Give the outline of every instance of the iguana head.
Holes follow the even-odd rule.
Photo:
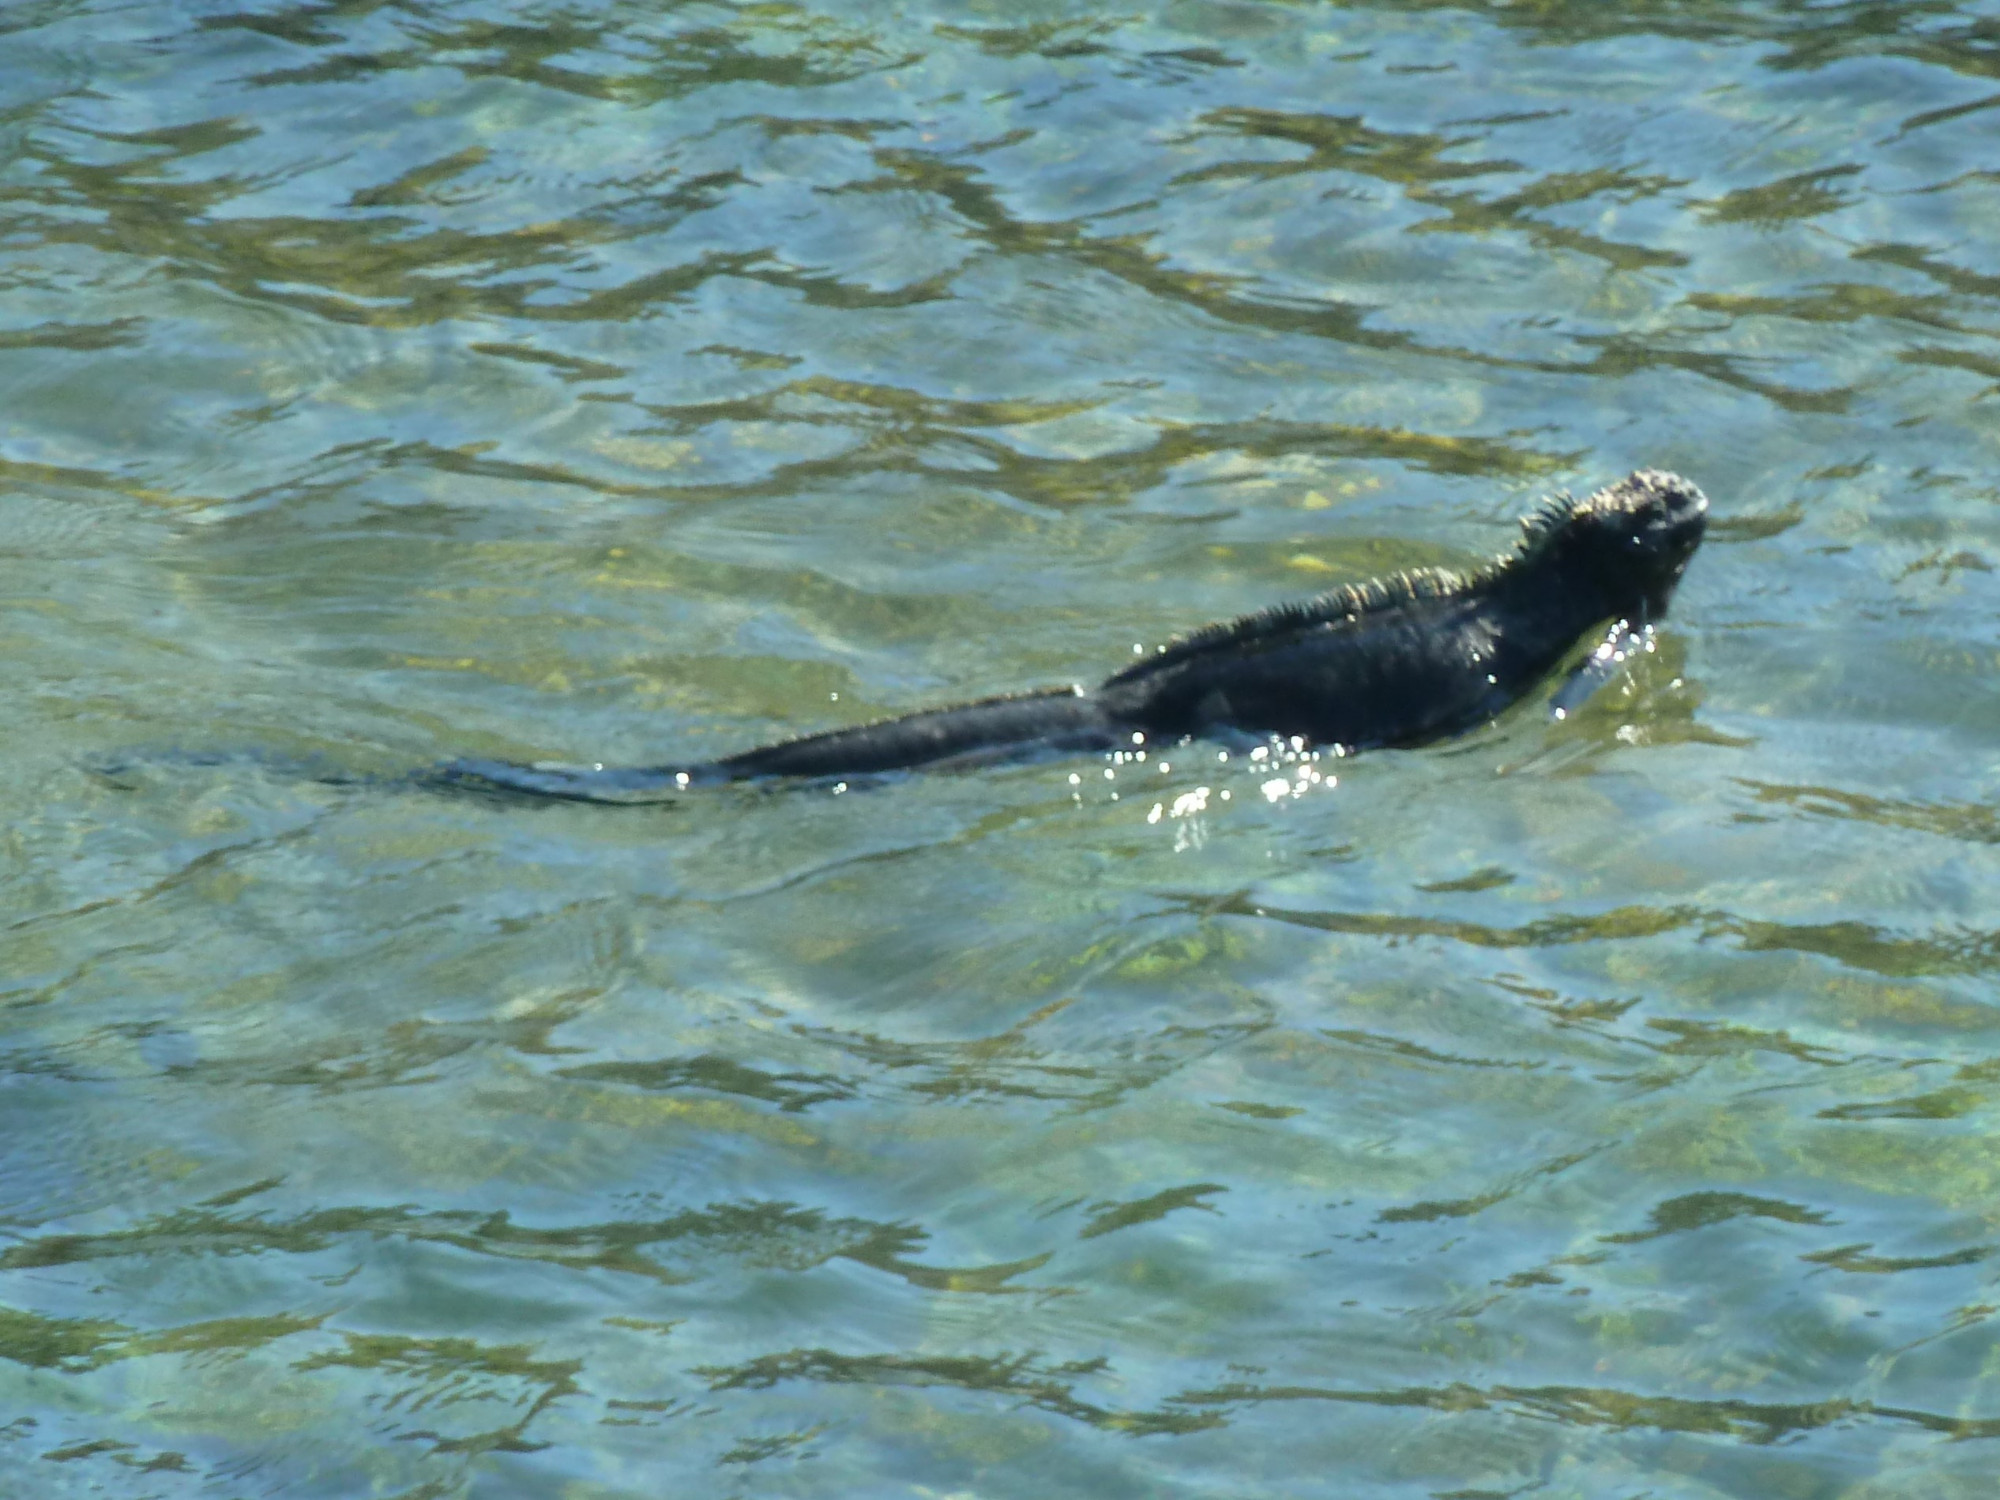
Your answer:
[[[1524,554],[1545,556],[1565,587],[1578,587],[1586,578],[1603,596],[1609,613],[1638,623],[1665,615],[1674,589],[1704,535],[1708,503],[1702,491],[1689,480],[1662,470],[1641,470],[1581,500],[1560,500],[1523,524],[1528,531]]]

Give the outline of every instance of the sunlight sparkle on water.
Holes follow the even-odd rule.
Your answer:
[[[1156,824],[1164,818],[1181,819],[1193,816],[1206,810],[1211,789],[1203,786],[1177,796],[1169,807],[1162,803],[1155,803],[1147,815],[1148,824]]]

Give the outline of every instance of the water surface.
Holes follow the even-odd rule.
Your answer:
[[[766,1496],[1977,1497],[2000,1465],[2000,1007],[1996,394],[2000,392],[2000,7],[1955,3],[1063,4],[14,3],[0,11],[0,564],[7,614],[0,888],[0,1487],[25,1496]],[[1456,745],[1272,769],[1195,746],[1140,762],[1052,761],[854,789],[724,789],[660,809],[538,807],[418,794],[393,778],[452,754],[624,761],[700,756],[917,705],[1099,675],[1178,630],[1375,571],[1492,553],[1536,499],[1647,465],[1683,470],[1714,497],[1714,524],[1656,651],[1563,724],[1532,705]]]

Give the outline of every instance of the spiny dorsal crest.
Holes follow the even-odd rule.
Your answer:
[[[1515,549],[1517,553],[1531,551],[1567,523],[1580,507],[1570,491],[1561,490],[1544,499],[1532,512],[1520,518],[1519,524],[1523,534]]]
[[[1152,655],[1108,677],[1106,685],[1132,680],[1217,648],[1249,642],[1267,642],[1280,637],[1343,621],[1356,622],[1369,616],[1400,609],[1420,601],[1462,597],[1481,584],[1493,568],[1466,573],[1435,567],[1420,567],[1340,587],[1309,599],[1283,603],[1228,621],[1210,625],[1172,640]]]
[[[1642,471],[1581,501],[1565,490],[1548,497],[1519,522],[1524,533],[1513,549],[1468,572],[1426,566],[1343,586],[1309,599],[1285,603],[1177,637],[1152,655],[1106,678],[1106,686],[1142,677],[1208,651],[1237,644],[1268,642],[1283,636],[1343,622],[1355,623],[1423,601],[1466,597],[1487,588],[1507,570],[1540,550],[1578,514],[1589,509],[1628,509],[1634,488],[1649,488],[1656,471]]]

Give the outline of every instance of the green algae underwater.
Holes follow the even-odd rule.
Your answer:
[[[0,1493],[129,1497],[1146,1496],[1787,1500],[1988,1497],[2000,1462],[2000,691],[1999,5],[1185,0],[1161,7],[14,0],[0,12],[0,565],[9,602],[0,953]],[[454,756],[647,763],[1105,671],[1181,630],[1369,574],[1496,553],[1537,498],[1646,466],[1688,473],[1715,501],[1709,534],[1651,651],[1561,723],[1532,704],[1449,746],[1282,763],[1185,750],[912,776],[875,788],[721,788],[660,808],[529,807],[395,789],[397,772]]]

